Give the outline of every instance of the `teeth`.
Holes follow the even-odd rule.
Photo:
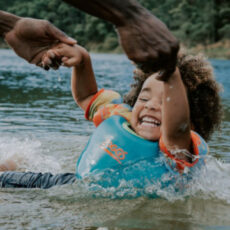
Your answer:
[[[159,126],[161,123],[157,120],[151,117],[144,117],[141,119],[141,123],[145,123],[146,125],[149,124],[150,126],[150,124],[155,126]]]
[[[154,124],[156,123],[142,122],[141,124],[142,126],[151,127],[157,127],[160,125]]]

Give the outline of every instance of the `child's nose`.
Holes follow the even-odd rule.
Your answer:
[[[159,110],[160,109],[160,105],[161,105],[157,100],[151,99],[153,100],[149,100],[145,105],[145,108],[155,110]]]

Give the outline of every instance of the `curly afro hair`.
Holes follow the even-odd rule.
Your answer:
[[[186,88],[189,102],[190,110],[190,117],[193,130],[197,132],[207,141],[210,139],[211,135],[214,131],[220,127],[220,123],[222,118],[222,106],[219,94],[221,90],[220,86],[214,78],[213,69],[210,63],[206,60],[204,56],[200,54],[195,56],[191,55],[188,55],[184,52],[180,52],[178,56],[177,65],[179,69],[181,74],[182,80]],[[144,74],[141,70],[137,69],[134,72],[134,78],[135,82],[131,85],[131,89],[128,94],[124,98],[124,102],[128,104],[133,107],[141,90],[143,84],[146,79],[151,74]]]

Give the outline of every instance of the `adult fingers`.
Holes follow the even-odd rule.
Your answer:
[[[46,54],[46,58],[47,57],[51,59],[54,59],[56,55],[54,51],[52,50],[48,50]]]
[[[56,59],[52,59],[52,62],[50,66],[51,68],[56,70],[57,69],[62,65],[62,61],[61,58],[54,58]]]
[[[145,61],[141,62],[136,62],[137,67],[146,73],[151,73],[156,72],[160,70],[164,70],[165,73],[170,73],[174,72],[176,65],[177,61],[177,57],[175,54],[167,55],[163,52],[161,53],[159,53],[157,58],[153,59],[150,58]]]
[[[41,64],[42,62],[42,66],[45,70],[47,67],[55,69],[61,65],[61,59],[60,55],[55,52],[55,51],[51,49],[50,51],[49,49],[43,57],[42,60]]]
[[[165,81],[166,82],[170,77],[171,75],[172,74],[166,71],[162,70],[158,72],[158,76],[155,78],[160,81]]]
[[[57,69],[62,65],[62,58],[60,57],[55,56],[51,55],[45,55],[47,56],[43,57],[41,64],[42,65],[38,65],[41,67],[46,70],[49,70],[51,68],[56,70]]]
[[[42,62],[43,66],[50,66],[52,64],[52,60],[47,56],[43,58]]]
[[[56,40],[58,40],[64,43],[69,45],[73,45],[77,43],[78,42],[74,39],[68,36],[62,31],[57,28],[47,21],[46,20],[46,24],[47,30],[46,30],[49,35]]]

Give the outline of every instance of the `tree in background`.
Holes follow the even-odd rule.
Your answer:
[[[230,38],[230,0],[208,0],[204,1],[196,0],[161,0],[160,2],[155,0],[139,0],[140,3],[163,21],[175,35],[181,41],[188,46],[193,46],[200,43],[205,45],[222,40],[223,39]],[[113,25],[102,20],[86,14],[75,8],[68,5],[61,0],[0,0],[0,9],[8,11],[20,16],[46,19],[71,36],[77,39],[80,44],[91,50],[102,51],[109,51],[119,49],[118,39],[115,31]]]

